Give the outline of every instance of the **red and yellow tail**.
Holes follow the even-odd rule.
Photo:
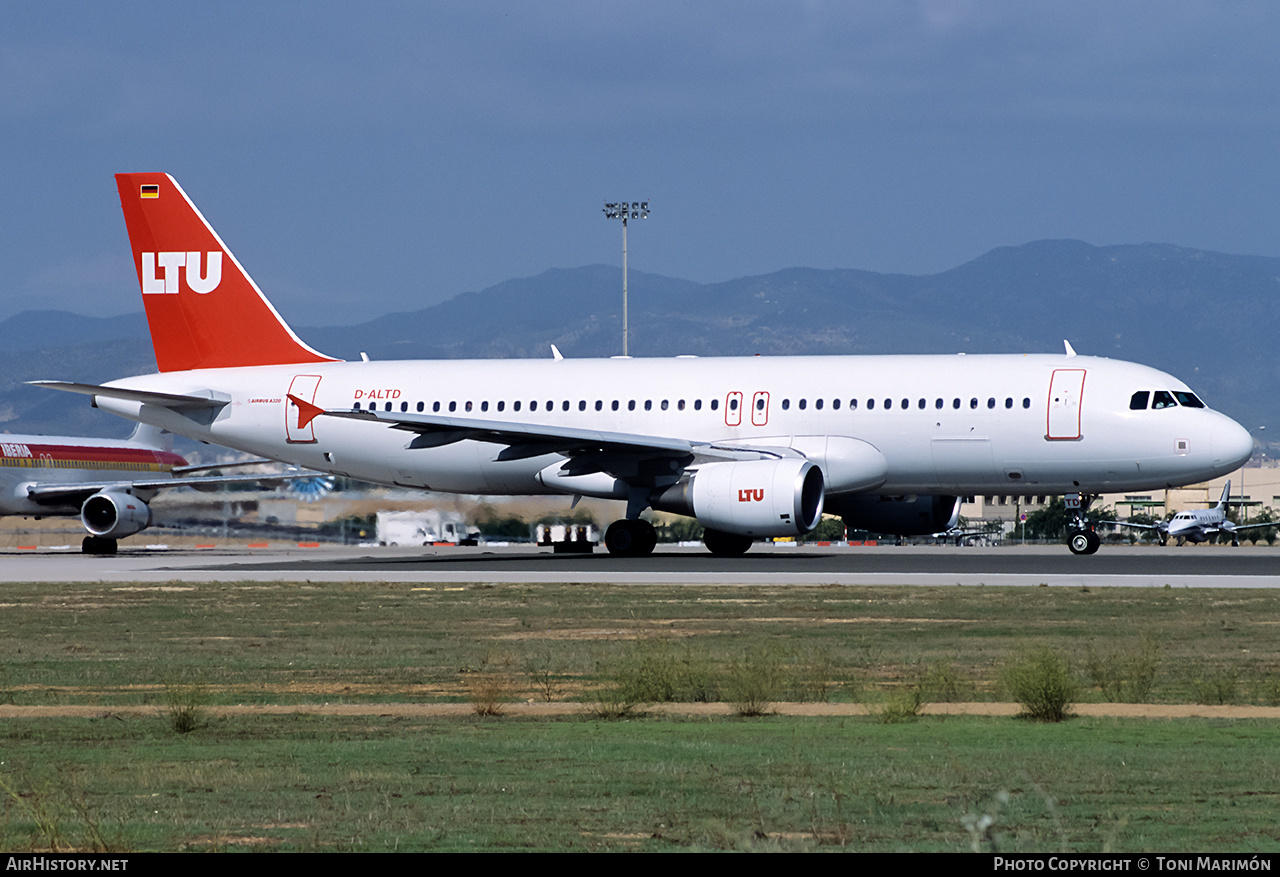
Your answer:
[[[171,176],[161,173],[116,174],[117,183],[158,365],[161,372],[208,368],[252,366],[335,361],[306,345],[291,330]]]

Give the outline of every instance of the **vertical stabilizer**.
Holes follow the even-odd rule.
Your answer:
[[[117,183],[159,369],[163,371],[335,361],[304,344],[286,324],[176,182],[164,173],[116,174]]]
[[[1230,495],[1231,482],[1227,481],[1224,487],[1222,495],[1216,508],[1225,512],[1228,506],[1228,502]]]

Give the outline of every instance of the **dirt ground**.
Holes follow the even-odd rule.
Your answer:
[[[293,714],[309,714],[343,716],[371,716],[462,717],[474,715],[475,710],[471,703],[401,703],[355,704],[326,703],[310,705],[225,705],[203,707],[210,716]],[[1280,707],[1167,704],[1079,704],[1074,707],[1075,714],[1082,716],[1151,718],[1175,718],[1198,717],[1234,719],[1253,718],[1280,719]],[[40,706],[0,705],[0,719],[55,717],[105,718],[113,716],[162,714],[165,708],[152,705],[62,705]],[[1016,703],[973,702],[926,704],[922,710],[923,715],[1014,716],[1020,711]],[[501,714],[516,717],[546,717],[588,714],[591,705],[574,702],[521,702],[502,704]],[[868,708],[862,704],[778,703],[771,709],[774,714],[797,716],[863,716],[868,714]],[[640,712],[653,714],[697,716],[731,715],[731,705],[723,703],[667,703],[645,706]]]

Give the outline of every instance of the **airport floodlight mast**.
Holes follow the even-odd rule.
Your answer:
[[[629,219],[647,219],[649,212],[649,202],[606,202],[603,209],[607,219],[621,219],[623,226],[623,355],[628,357],[628,338],[629,334],[628,321],[627,260],[627,227]]]

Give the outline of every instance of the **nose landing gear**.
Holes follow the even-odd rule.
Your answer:
[[[1067,494],[1064,498],[1064,504],[1071,519],[1069,525],[1068,547],[1074,555],[1090,555],[1096,553],[1102,540],[1088,523],[1085,514],[1092,502],[1097,499],[1096,495]]]

